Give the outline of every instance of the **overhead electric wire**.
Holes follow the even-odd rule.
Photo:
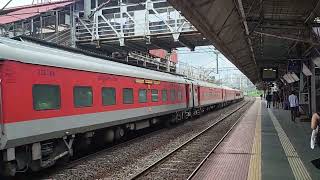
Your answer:
[[[0,14],[2,10],[3,11],[12,1],[13,0],[9,0],[4,6],[2,9],[1,7]]]

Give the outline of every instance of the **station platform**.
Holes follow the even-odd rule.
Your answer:
[[[295,122],[291,122],[290,111],[280,109],[266,108],[266,102],[258,98],[246,113],[243,118],[209,158],[206,161],[193,177],[194,180],[203,179],[209,179],[216,180],[220,179],[237,180],[245,179],[252,180],[257,180],[296,179],[307,180],[311,179],[320,180],[320,170],[312,162],[320,161],[320,149],[318,145],[313,151],[310,147],[310,134],[311,136],[310,122],[301,121],[298,117]]]

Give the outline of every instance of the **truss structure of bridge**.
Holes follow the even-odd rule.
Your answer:
[[[124,3],[120,1],[114,5],[103,4],[93,9],[81,11],[75,13],[76,31],[76,43],[83,45],[94,45],[98,47],[106,46],[110,49],[110,45],[115,48],[129,48],[137,50],[156,49],[160,48],[169,51],[172,49],[179,47],[187,47],[193,50],[197,46],[210,45],[209,41],[204,38],[190,22],[185,19],[182,15],[164,0],[157,0],[153,1],[149,0],[145,0],[138,3],[132,3],[128,2]],[[85,3],[85,8],[91,5]]]
[[[78,1],[70,0],[62,0],[53,2],[41,3],[37,3],[30,5],[5,9],[0,12],[0,36],[13,37],[24,35],[65,46],[77,47],[95,52],[112,56],[115,54],[121,55],[128,54],[123,60],[153,67],[157,69],[175,72],[176,68],[176,64],[169,59],[150,56],[149,50],[156,49],[163,49],[169,52],[169,57],[172,50],[181,47],[187,47],[192,50],[197,46],[209,45],[210,43],[195,27],[165,0],[112,0],[102,3],[96,0],[82,0]]]

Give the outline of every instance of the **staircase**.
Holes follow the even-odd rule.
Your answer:
[[[54,33],[49,36],[44,38],[45,41],[53,43],[60,45],[67,46],[71,46],[72,42],[71,44],[72,39],[71,34],[71,29],[64,29],[66,30],[55,32],[57,33]]]

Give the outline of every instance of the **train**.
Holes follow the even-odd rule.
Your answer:
[[[36,171],[52,166],[60,159],[72,156],[77,148],[87,148],[93,143],[108,143],[116,141],[124,137],[127,133],[158,125],[161,123],[174,124],[199,115],[204,112],[239,101],[243,98],[243,93],[239,90],[215,85],[210,83],[192,79],[179,75],[157,71],[100,58],[77,52],[26,41],[21,41],[5,38],[0,38],[0,130],[1,174],[8,176],[13,176],[18,172],[24,172],[29,169]]]

